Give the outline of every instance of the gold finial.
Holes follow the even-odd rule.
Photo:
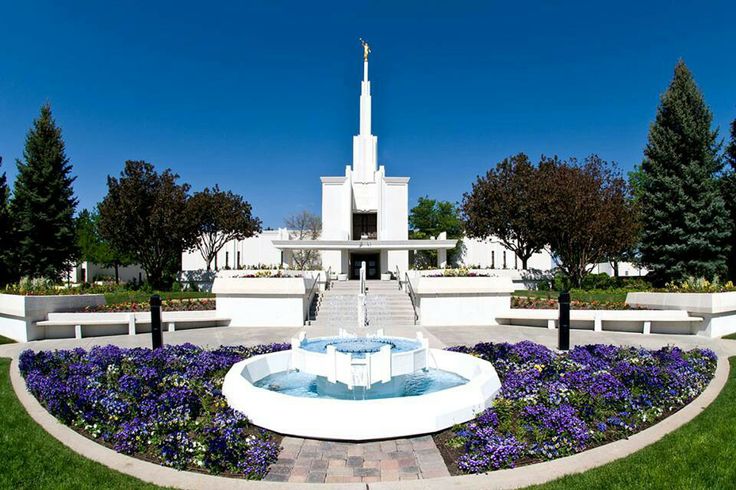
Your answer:
[[[362,45],[364,54],[364,61],[368,61],[368,57],[371,52],[370,46],[369,45],[366,41],[361,38],[359,38],[360,41]]]

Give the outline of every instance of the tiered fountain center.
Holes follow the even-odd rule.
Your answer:
[[[331,383],[342,383],[349,390],[356,388],[370,389],[375,383],[390,383],[393,378],[409,375],[428,368],[428,341],[418,332],[416,340],[396,337],[386,337],[380,329],[375,334],[364,337],[353,335],[341,329],[337,337],[321,337],[308,340],[304,332],[292,340],[292,368],[300,372],[324,378]]]

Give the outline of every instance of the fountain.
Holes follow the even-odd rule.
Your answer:
[[[308,338],[304,331],[292,340],[292,350],[256,356],[235,364],[226,375],[223,385],[223,393],[231,407],[245,414],[255,424],[281,433],[306,437],[348,440],[364,440],[406,436],[434,432],[471,419],[479,412],[487,408],[500,388],[500,381],[492,365],[487,361],[465,354],[429,348],[428,341],[419,331],[415,339],[387,336],[380,329],[362,336],[339,329],[337,336]],[[365,308],[365,269],[363,264],[358,302],[359,326],[368,329]]]

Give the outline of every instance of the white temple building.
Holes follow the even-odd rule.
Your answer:
[[[356,278],[362,262],[366,262],[368,279],[375,279],[383,273],[408,270],[409,265],[409,250],[437,249],[443,266],[447,250],[455,247],[457,240],[449,240],[439,237],[435,240],[408,240],[408,191],[409,177],[388,177],[384,166],[377,163],[377,137],[371,133],[371,95],[368,74],[368,51],[366,47],[363,68],[363,80],[361,84],[359,134],[353,137],[353,165],[346,165],[344,176],[322,177],[322,234],[319,240],[274,240],[273,245],[281,250],[317,249],[321,251],[323,269]]]
[[[292,252],[299,250],[320,250],[321,268],[335,275],[346,275],[350,278],[356,278],[362,262],[366,262],[368,279],[374,279],[385,273],[404,273],[410,268],[409,251],[426,250],[437,250],[437,268],[447,266],[447,251],[456,247],[458,239],[447,239],[444,233],[430,240],[411,240],[408,236],[409,199],[408,187],[410,178],[388,176],[384,165],[379,165],[377,155],[377,137],[372,134],[371,115],[371,85],[368,74],[368,47],[364,43],[363,78],[361,85],[359,132],[353,139],[353,153],[352,164],[346,165],[344,175],[321,177],[322,191],[322,232],[318,240],[295,240],[286,229],[265,231],[258,236],[228,243],[219,253],[214,265],[216,269],[252,268],[259,265],[291,267]],[[520,277],[520,263],[513,252],[492,238],[481,240],[464,238],[459,264],[483,268],[512,271],[511,275]],[[202,270],[206,265],[197,250],[183,253],[181,268],[185,271]],[[548,252],[539,252],[529,260],[529,268],[548,270],[554,265]]]

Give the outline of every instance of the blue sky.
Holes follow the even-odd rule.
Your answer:
[[[320,212],[320,175],[341,175],[351,158],[352,135],[357,132],[361,67],[360,35],[372,44],[373,133],[379,136],[379,161],[392,176],[410,176],[410,203],[423,195],[458,202],[476,177],[505,156],[523,151],[535,158],[542,154],[581,157],[594,152],[628,170],[641,159],[649,125],[678,58],[685,58],[705,96],[723,136],[736,113],[736,64],[733,59],[736,10],[735,2],[561,2],[288,2],[273,0],[265,2],[89,2],[3,2],[0,6],[0,155],[4,156],[3,170],[13,179],[27,131],[42,102],[50,102],[64,135],[77,180],[74,186],[82,207],[93,207],[106,193],[106,175],[118,175],[126,159],[143,159],[176,172],[196,190],[216,184],[244,195],[267,226],[279,227],[287,215],[304,208]]]

